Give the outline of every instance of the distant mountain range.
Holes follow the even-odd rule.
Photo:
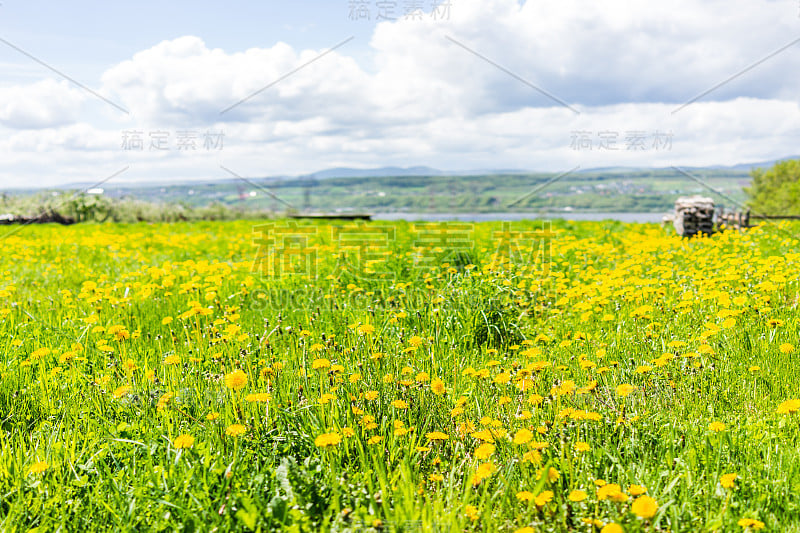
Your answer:
[[[308,174],[295,176],[282,175],[276,176],[249,176],[248,179],[278,181],[298,179],[310,179],[323,180],[335,178],[354,178],[420,176],[418,177],[455,176],[507,175],[554,174],[553,172],[517,169],[483,169],[452,171],[442,170],[426,166],[401,167],[393,166],[364,169],[343,167],[327,169]],[[237,181],[238,180],[225,178],[192,181],[182,180],[177,181],[159,180],[135,182],[115,181],[112,186],[122,187],[187,186]],[[792,159],[800,159],[799,155],[774,160],[737,164],[732,166],[718,165],[699,167],[681,166],[685,171],[724,170],[740,173],[748,172],[755,168],[769,168],[777,162]],[[673,170],[669,167],[597,167],[577,170],[581,173],[603,173],[618,174],[653,171]],[[55,187],[61,189],[82,189],[93,185],[88,183],[72,183]]]
[[[401,167],[390,166],[385,167],[366,169],[361,169],[341,167],[319,171],[308,175],[298,176],[300,178],[322,179],[356,177],[388,177],[411,176],[447,176],[470,175],[499,174],[529,174],[533,172],[516,169],[490,169],[484,170],[480,169],[465,171],[446,171],[424,166],[418,166],[405,168]]]
[[[386,177],[409,176],[448,176],[497,174],[512,175],[537,174],[545,172],[519,169],[483,169],[463,171],[446,171],[426,166],[402,167],[389,166],[369,169],[361,169],[342,167],[324,170],[297,177],[317,179],[356,177]],[[792,159],[800,159],[800,156],[793,156],[775,160],[737,164],[732,166],[718,165],[699,167],[683,166],[679,168],[687,170],[716,170],[749,171],[755,168],[769,168],[777,162]],[[594,168],[580,169],[579,172],[585,173],[608,172],[639,172],[649,170],[670,170],[670,167],[598,167]]]
[[[734,165],[715,165],[698,167],[677,165],[677,167],[686,170],[702,171],[703,170],[726,170],[748,172],[757,168],[768,168],[779,162],[789,160],[800,159],[800,155],[782,158],[775,160],[747,163],[742,163]],[[582,169],[578,172],[590,173],[603,172],[611,173],[638,172],[650,170],[654,171],[661,170],[671,170],[671,167],[599,167],[595,168]]]

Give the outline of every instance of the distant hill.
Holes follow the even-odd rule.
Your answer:
[[[425,166],[402,167],[389,166],[364,169],[341,167],[327,169],[304,175],[292,176],[284,175],[262,176],[247,176],[248,179],[264,184],[264,181],[273,182],[284,182],[296,180],[324,180],[340,178],[368,178],[490,176],[554,175],[554,172],[533,171],[517,169],[483,169],[448,171]],[[120,188],[185,187],[192,188],[237,182],[236,178],[210,178],[203,180],[183,180],[173,181],[169,179],[134,182],[120,179],[106,185],[107,188]],[[684,170],[697,172],[708,171],[728,171],[745,174],[755,168],[764,168],[772,166],[777,162],[789,159],[800,159],[799,155],[775,160],[737,164],[732,166],[716,165],[702,167],[680,166]],[[675,172],[669,167],[597,167],[581,169],[576,172],[582,174],[637,174],[668,171]],[[89,182],[76,182],[46,189],[76,190],[94,186]],[[17,192],[34,192],[34,187],[17,188]]]
[[[448,173],[430,167],[422,166],[418,166],[406,168],[389,166],[369,169],[360,169],[339,167],[320,171],[299,177],[304,178],[323,179],[349,177],[379,177],[412,176],[440,176]]]
[[[298,177],[303,178],[320,179],[358,177],[392,177],[415,176],[460,176],[493,175],[501,174],[506,175],[515,175],[539,173],[520,169],[483,169],[452,171],[447,171],[425,166],[418,166],[405,168],[392,166],[367,169],[341,168],[329,169]]]
[[[315,179],[346,178],[421,176],[466,176],[489,175],[515,175],[538,174],[542,171],[515,169],[484,169],[447,171],[425,166],[403,167],[389,166],[366,169],[360,169],[344,167],[332,168],[297,177]],[[755,168],[761,168],[770,167],[777,162],[789,159],[800,159],[800,156],[791,156],[780,159],[731,165],[716,165],[700,167],[682,166],[686,170],[700,171],[705,170],[716,170],[749,171]],[[652,171],[672,170],[668,167],[597,167],[578,170],[582,173],[626,173],[630,172],[637,173]]]
[[[279,213],[291,209],[297,211],[351,213],[479,213],[520,212],[524,213],[599,212],[657,213],[670,211],[677,197],[695,194],[707,194],[726,207],[740,207],[747,200],[742,189],[751,180],[747,169],[764,163],[729,167],[686,169],[691,176],[673,168],[614,168],[576,172],[554,180],[555,173],[490,170],[459,173],[442,171],[428,167],[361,169],[338,168],[298,177],[261,177],[249,175],[244,180],[228,179],[171,182],[107,182],[100,185],[103,198],[178,205],[182,208],[227,207],[241,213],[264,211]],[[72,185],[72,189],[94,187]]]
[[[795,155],[797,156],[792,156],[783,158],[778,160],[767,161],[756,163],[745,163],[733,166],[734,167],[715,167],[718,168],[730,168],[736,170],[745,170],[749,171],[755,168],[767,168],[771,167],[778,162],[787,160],[800,159],[800,155]]]
[[[800,159],[800,155],[796,156],[791,156],[775,160],[770,160],[758,162],[742,163],[734,165],[719,165],[701,166],[703,167],[677,165],[678,167],[687,171],[720,170],[740,171],[749,172],[756,168],[768,168],[781,161],[796,159]],[[585,173],[596,173],[600,172],[607,173],[638,173],[648,171],[657,171],[672,170],[671,167],[594,167],[579,170],[578,172]]]
[[[774,160],[725,166],[667,168],[625,167],[586,169],[552,180],[556,173],[534,172],[509,169],[490,169],[454,172],[423,166],[405,167],[393,166],[365,169],[338,167],[300,176],[280,176],[248,175],[242,180],[221,176],[214,179],[193,181],[182,180],[126,181],[111,180],[98,186],[90,183],[62,186],[60,190],[98,188],[104,198],[177,205],[187,209],[214,206],[244,212],[268,211],[278,213],[291,209],[297,211],[351,213],[475,213],[520,212],[524,213],[599,212],[657,213],[670,211],[677,197],[695,194],[711,195],[720,206],[740,209],[747,199],[743,189],[750,183],[750,169],[771,166]]]

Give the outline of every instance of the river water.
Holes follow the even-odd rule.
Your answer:
[[[611,220],[632,223],[661,223],[664,213],[597,212],[591,213],[564,212],[566,213],[548,213],[544,214],[536,213],[392,213],[376,214],[371,217],[375,220],[385,220],[389,221],[400,220],[429,222],[450,221],[480,222],[485,221],[517,221],[524,220],[561,219],[577,221],[594,221]]]

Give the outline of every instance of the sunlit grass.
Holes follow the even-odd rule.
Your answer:
[[[3,530],[221,530],[530,531],[692,531],[799,530],[800,459],[798,455],[800,379],[797,357],[799,252],[789,225],[682,241],[656,226],[558,222],[542,243],[541,223],[514,223],[512,230],[536,235],[533,253],[502,249],[502,224],[482,223],[471,227],[467,244],[420,246],[419,226],[376,224],[387,238],[373,247],[344,246],[329,225],[308,225],[294,271],[273,272],[259,257],[257,222],[162,225],[29,227],[5,239],[0,290],[0,450],[0,514]]]

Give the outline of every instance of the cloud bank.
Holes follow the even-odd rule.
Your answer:
[[[328,53],[278,41],[270,47],[236,51],[211,48],[197,35],[162,41],[108,68],[97,83],[97,92],[131,111],[127,115],[53,74],[32,84],[0,86],[0,155],[6,163],[0,171],[0,183],[7,186],[100,178],[130,164],[129,179],[177,179],[222,177],[221,163],[244,175],[298,174],[333,166],[427,165],[447,169],[510,168],[559,171],[575,167],[637,165],[646,166],[730,164],[794,155],[800,140],[799,77],[791,74],[800,70],[800,21],[795,4],[782,1],[678,0],[669,4],[613,0],[597,4],[577,1],[520,3],[515,0],[461,0],[453,2],[449,20],[401,20],[377,24],[369,43],[369,65],[355,59],[346,44]],[[209,132],[224,133],[224,146],[208,149],[202,145]],[[153,131],[168,135],[167,149],[152,149]],[[125,146],[133,131],[142,138],[142,151]],[[715,88],[689,105],[680,107],[711,88]],[[186,140],[195,137],[194,150]]]

